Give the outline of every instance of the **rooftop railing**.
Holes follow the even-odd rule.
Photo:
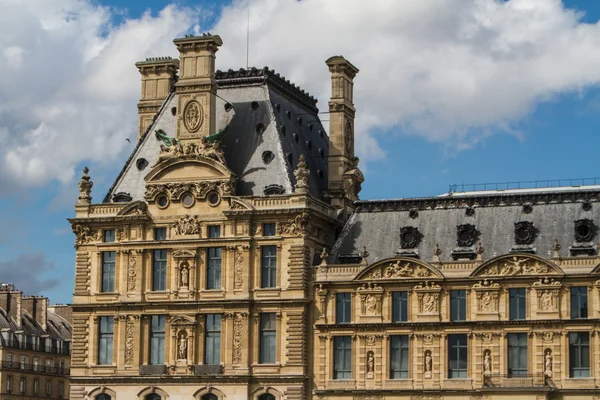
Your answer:
[[[28,372],[36,372],[44,374],[59,375],[70,375],[70,368],[62,366],[52,366],[37,364],[21,363],[19,362],[3,360],[1,364],[2,368],[3,369],[27,371]]]
[[[494,183],[471,183],[453,184],[449,186],[449,193],[483,191],[499,191],[521,189],[537,189],[563,187],[577,187],[593,185],[600,185],[600,178],[578,178],[574,179],[539,180],[531,181],[521,181]]]

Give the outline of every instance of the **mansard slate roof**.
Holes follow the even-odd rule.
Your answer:
[[[0,329],[4,330],[7,329],[12,332],[17,332],[22,331],[25,335],[40,336],[48,335],[51,339],[62,340],[71,340],[72,327],[70,323],[60,316],[48,310],[47,313],[47,328],[45,331],[42,327],[33,317],[23,310],[22,320],[21,322],[22,328],[18,327],[16,322],[4,309],[0,308]]]
[[[227,125],[228,113],[234,113],[226,132],[221,139],[227,165],[237,178],[236,195],[263,195],[266,188],[271,187],[280,188],[283,193],[292,193],[295,182],[293,172],[302,153],[310,169],[309,186],[310,195],[323,199],[323,194],[327,189],[327,172],[328,138],[318,116],[318,109],[314,98],[266,67],[262,69],[241,69],[237,71],[216,72],[217,91],[216,114],[217,133]],[[178,95],[172,91],[134,150],[120,174],[106,196],[103,202],[111,202],[116,194],[125,193],[131,196],[133,201],[143,200],[145,185],[144,178],[158,158],[161,142],[156,139],[155,131],[161,129],[170,137],[176,136],[176,119],[171,110],[178,105]],[[135,164],[143,157],[149,166],[140,171]],[[272,160],[265,162],[269,157],[267,151],[273,154]],[[228,111],[227,103],[234,107]]]
[[[434,252],[438,253],[440,262],[453,261],[464,255],[476,256],[479,242],[484,251],[483,260],[510,253],[531,253],[546,258],[554,257],[555,243],[560,244],[559,257],[568,257],[579,254],[596,254],[600,219],[600,186],[594,186],[576,188],[557,188],[488,192],[451,193],[436,197],[362,201],[355,202],[356,210],[351,216],[330,253],[329,263],[356,263],[360,253],[366,248],[370,264],[380,260],[401,255],[415,257],[430,263],[434,257]],[[524,241],[515,239],[515,231],[518,223],[531,229],[533,236]],[[466,227],[473,231],[471,243],[458,243],[458,230]],[[575,235],[575,224],[590,224],[590,234],[585,237]],[[409,242],[401,240],[402,233],[410,231],[412,235],[406,237],[418,239]]]

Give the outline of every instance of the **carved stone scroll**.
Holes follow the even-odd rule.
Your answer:
[[[133,317],[129,316],[126,321],[125,336],[125,365],[132,365],[133,363],[135,347],[135,322]]]

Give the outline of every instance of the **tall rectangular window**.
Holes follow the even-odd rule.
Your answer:
[[[61,381],[59,381],[58,384],[58,396],[59,398],[63,398],[64,394],[64,383]]]
[[[263,225],[263,236],[275,236],[276,234],[276,224],[274,223],[266,223],[264,224]]]
[[[583,319],[588,317],[588,300],[587,302],[588,292],[587,287],[572,287],[570,299],[571,299],[571,319]]]
[[[221,314],[207,314],[206,317],[205,346],[205,364],[216,365],[220,364],[221,333]]]
[[[336,324],[347,324],[351,322],[351,293],[336,293]]]
[[[509,291],[509,320],[522,320],[526,319],[526,288],[510,288]]]
[[[115,275],[116,255],[116,251],[108,251],[106,252],[102,252],[102,275],[101,292],[115,292]]]
[[[152,291],[162,291],[166,290],[166,274],[167,254],[167,250],[153,250],[152,275]]]
[[[466,321],[466,290],[451,290],[450,296],[451,308],[450,313],[451,321]]]
[[[510,333],[508,336],[508,372],[509,376],[514,376],[527,375],[528,373],[528,333]]]
[[[390,379],[408,379],[409,365],[409,352],[408,335],[392,335],[390,338]]]
[[[167,231],[165,227],[161,227],[159,228],[155,228],[154,231],[154,239],[158,241],[162,241],[167,239],[166,238]]]
[[[404,291],[400,292],[392,292],[392,322],[406,322],[408,319],[408,292]]]
[[[209,238],[220,238],[221,234],[220,227],[219,225],[209,225],[208,228],[208,234]]]
[[[113,338],[114,320],[112,316],[107,316],[103,317],[99,317],[98,351],[98,365],[108,365],[112,364],[113,344]]]
[[[275,313],[262,313],[260,316],[260,324],[259,328],[260,332],[260,336],[259,363],[263,364],[276,363],[276,317]]]
[[[207,283],[206,288],[209,289],[215,289],[220,290],[221,288],[222,252],[222,248],[209,248],[208,251]]]
[[[162,315],[153,315],[151,319],[150,340],[150,365],[157,365],[164,364],[165,344],[166,316]]]
[[[24,395],[26,391],[26,379],[27,378],[23,377],[21,378],[20,379],[20,384],[19,388],[20,394]]]
[[[261,249],[261,288],[274,288],[277,286],[276,277],[277,247],[273,245],[269,246],[263,246]]]
[[[35,378],[33,382],[33,393],[34,395],[38,395],[39,393],[39,379]]]
[[[468,354],[467,339],[467,334],[450,334],[448,337],[448,378],[467,378],[467,358]]]
[[[9,375],[8,377],[7,375],[6,386],[6,390],[8,394],[12,393],[12,391],[13,377]]]
[[[569,369],[571,378],[575,378],[590,377],[590,360],[589,337],[589,332],[573,332],[569,334]]]
[[[342,380],[345,379],[352,379],[352,338],[349,336],[336,336],[334,339],[334,363],[333,378]]]
[[[115,231],[113,230],[104,230],[103,235],[103,241],[108,243],[111,242],[115,242]]]
[[[46,379],[46,395],[49,396],[52,394],[52,381],[50,379]]]

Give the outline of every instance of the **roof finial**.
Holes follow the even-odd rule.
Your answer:
[[[89,169],[86,165],[83,170],[84,174],[81,179],[78,185],[80,193],[78,200],[78,204],[91,204],[92,197],[91,196],[91,191],[93,186],[93,182],[88,174],[89,173]]]
[[[555,239],[553,247],[552,246],[553,252],[553,258],[559,258],[559,252],[561,248],[561,246],[558,241],[558,239]]]
[[[325,247],[323,247],[321,254],[320,252],[321,262],[320,266],[327,266],[327,258],[329,257],[329,253],[327,251]]]
[[[368,265],[367,259],[369,255],[369,253],[366,248],[366,246],[364,246],[363,251],[360,252],[359,255],[361,258],[361,265],[364,266]]]
[[[298,193],[308,193],[308,176],[310,175],[310,171],[308,168],[303,154],[300,154],[299,161],[296,168],[294,172],[294,176],[296,177],[296,181],[295,192]]]

